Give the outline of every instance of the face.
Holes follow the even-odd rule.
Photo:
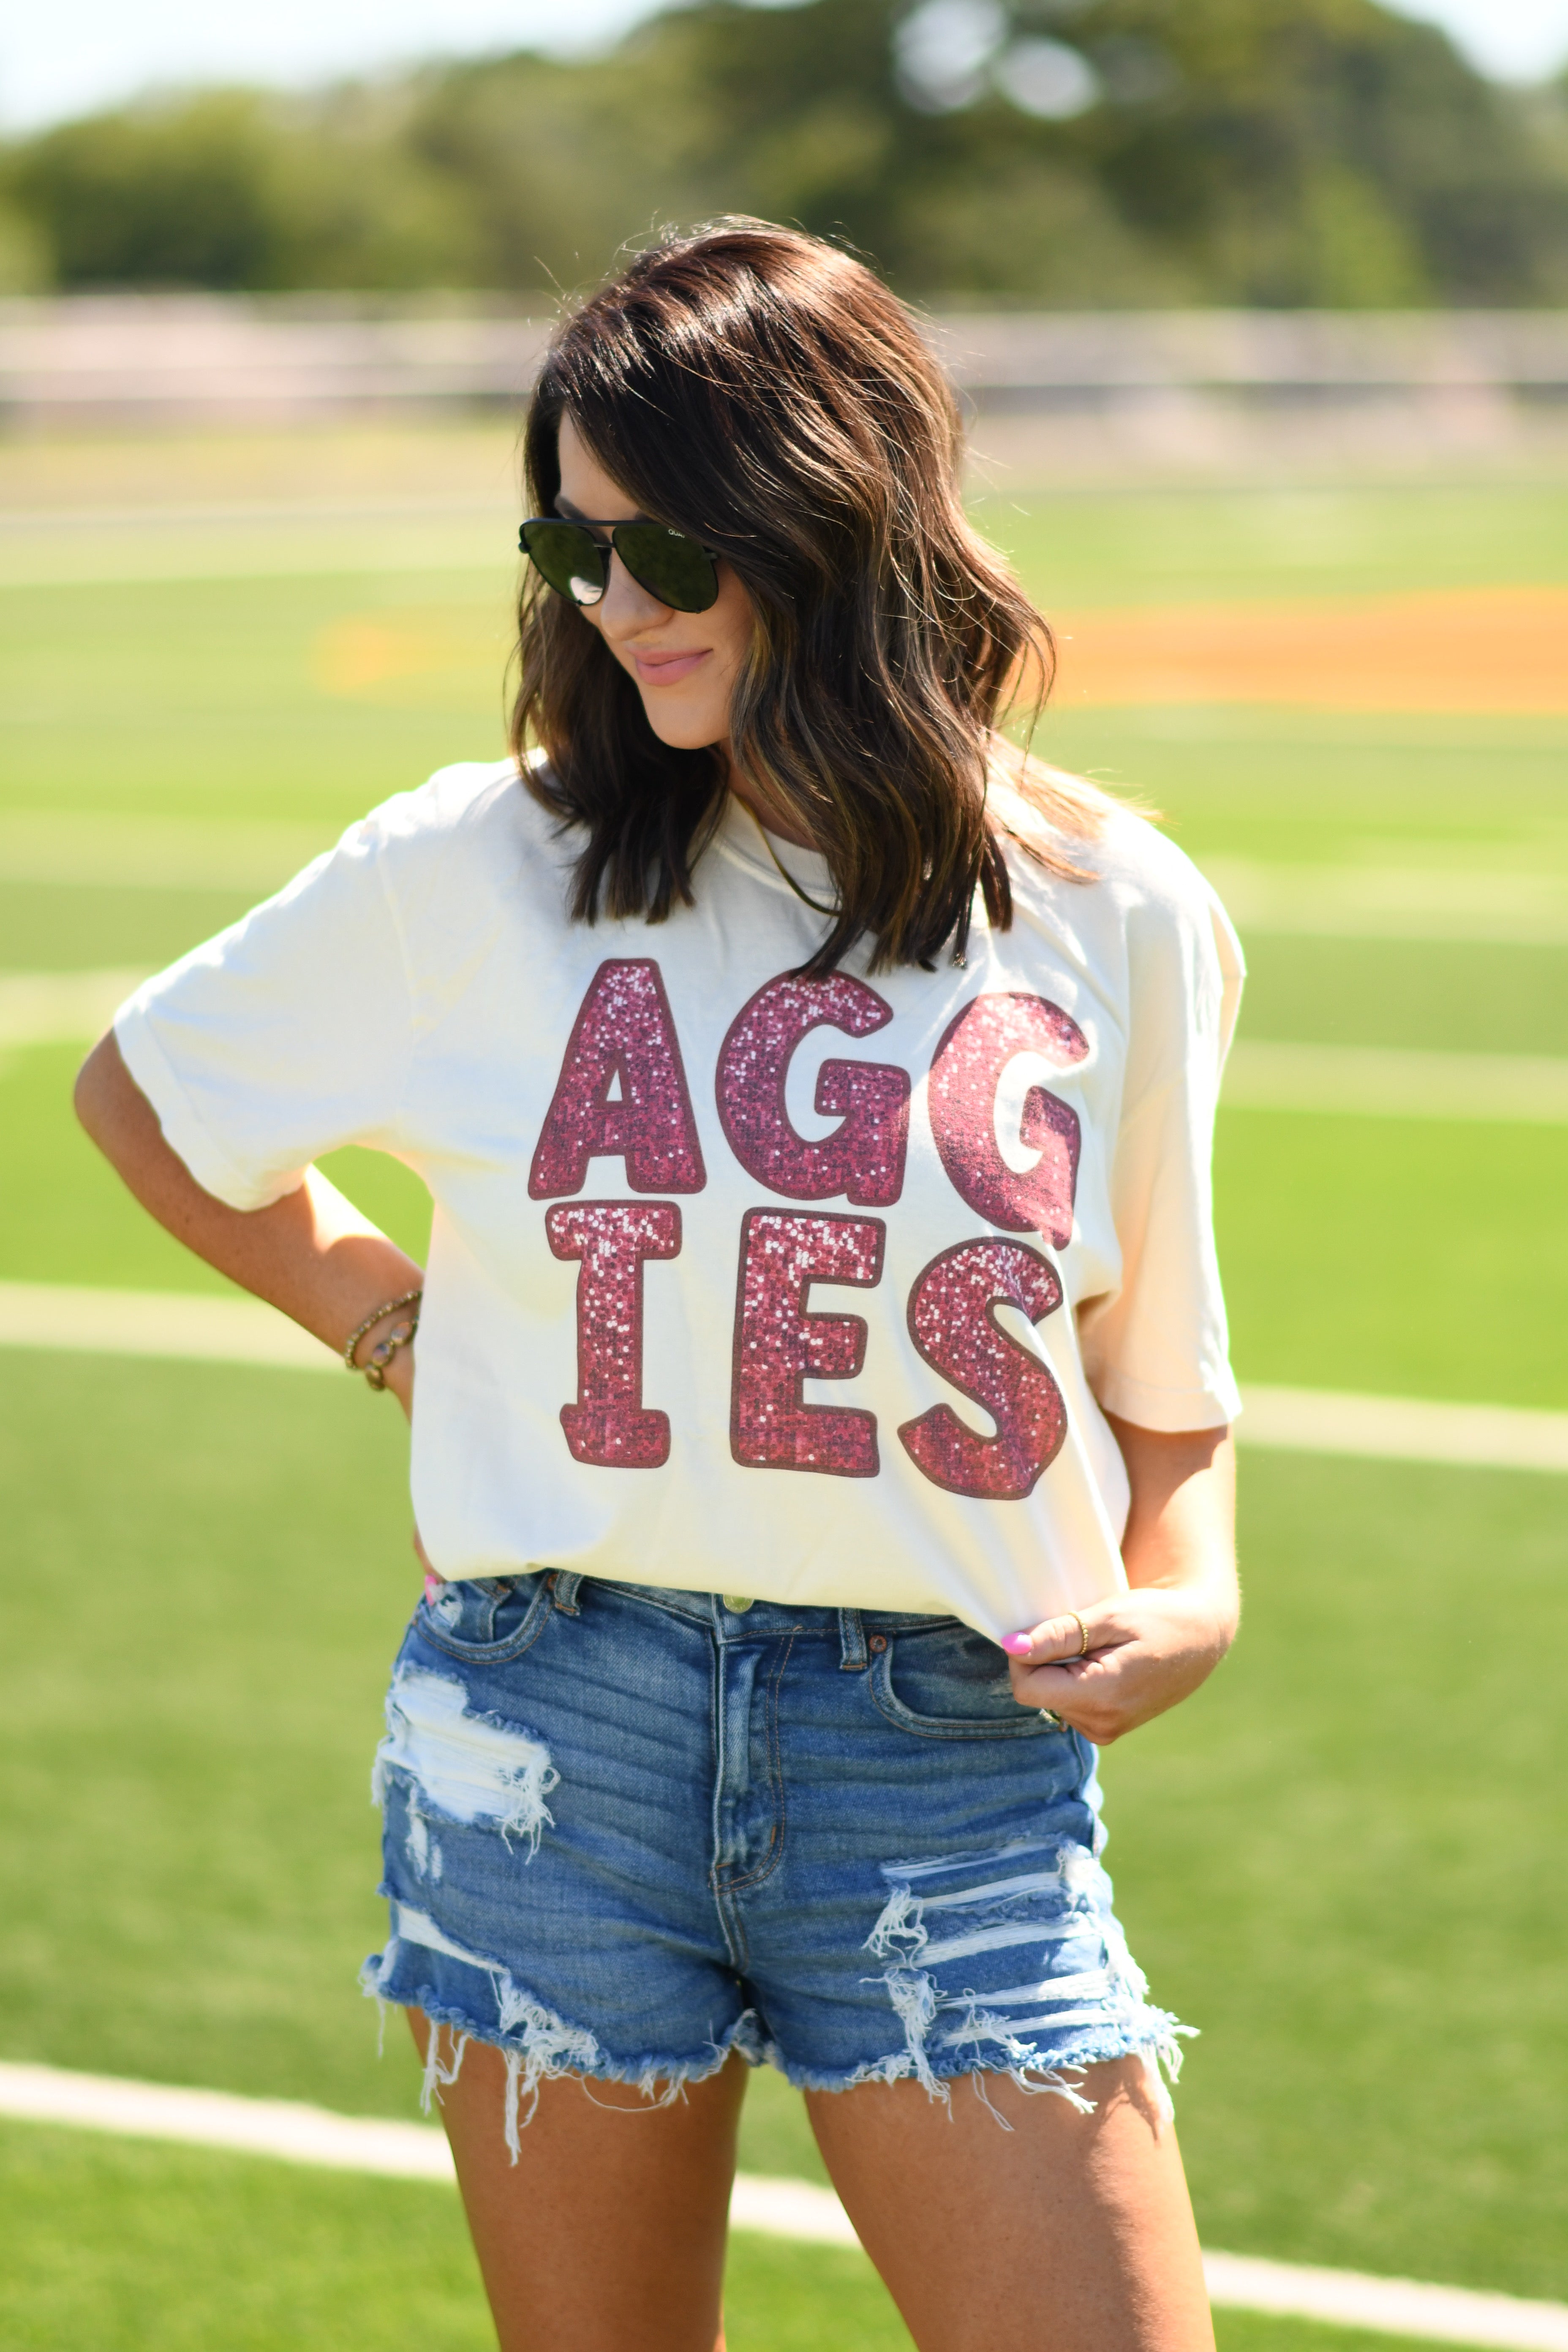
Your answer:
[[[699,749],[722,742],[727,735],[731,694],[752,635],[752,613],[745,590],[728,562],[718,562],[719,596],[705,613],[683,613],[661,604],[635,580],[616,556],[612,558],[606,592],[597,605],[578,608],[584,623],[599,631],[613,656],[637,682],[651,728],[660,740],[674,748]],[[634,500],[607,476],[584,444],[569,415],[563,415],[559,431],[560,490],[556,502],[558,513],[570,520],[605,523],[643,519]]]

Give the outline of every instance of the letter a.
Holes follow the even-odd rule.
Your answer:
[[[531,1198],[547,1199],[581,1193],[594,1158],[622,1157],[628,1188],[637,1193],[692,1193],[703,1190],[707,1179],[675,1025],[658,965],[652,959],[606,959],[589,985],[566,1046],[562,1069],[532,1160],[529,1182]]]

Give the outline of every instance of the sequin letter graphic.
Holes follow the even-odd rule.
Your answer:
[[[946,1404],[939,1404],[898,1429],[900,1440],[922,1474],[936,1486],[959,1495],[997,1500],[1024,1499],[1063,1444],[1067,1423],[1065,1403],[1050,1370],[996,1324],[994,1309],[1002,1303],[1017,1307],[1035,1324],[1060,1307],[1063,1294],[1057,1274],[1041,1254],[1018,1243],[985,1240],[958,1245],[937,1257],[920,1275],[909,1301],[908,1322],[913,1342],[925,1361],[996,1421],[996,1435],[984,1438],[963,1423]]]
[[[997,1090],[1007,1064],[1021,1054],[1035,1053],[1064,1069],[1086,1058],[1089,1042],[1070,1017],[1049,1001],[1021,992],[995,992],[978,997],[950,1024],[938,1045],[930,1074],[928,1103],[934,1137],[947,1175],[960,1195],[978,1215],[1009,1232],[1039,1232],[1056,1248],[1070,1242],[1080,1139],[1076,1111],[1040,1085],[1029,1087],[1025,1102],[1018,1141],[1040,1155],[1035,1166],[1021,1174],[1008,1166],[998,1150],[995,1123]]]
[[[580,1193],[594,1157],[622,1157],[628,1186],[635,1193],[696,1192],[704,1189],[706,1175],[675,1024],[657,961],[641,958],[605,960],[590,983],[567,1043],[562,1070],[531,1163],[528,1190],[534,1200]]]
[[[810,1030],[826,1024],[858,1039],[884,1027],[892,1010],[875,990],[849,975],[837,972],[818,981],[783,975],[761,988],[735,1017],[720,1053],[716,1083],[719,1112],[731,1147],[745,1170],[771,1190],[794,1199],[826,1200],[843,1194],[856,1206],[888,1207],[900,1197],[907,1150],[910,1084],[907,1072],[892,1065],[828,1060],[820,1067],[815,1097],[817,1112],[842,1118],[838,1129],[818,1141],[803,1139],[789,1122],[784,1085],[792,1055]]]
[[[731,1446],[734,1460],[742,1466],[805,1471],[847,1477],[875,1477],[879,1467],[875,1414],[862,1409],[808,1405],[803,1400],[804,1379],[853,1379],[863,1367],[868,1327],[860,1316],[807,1313],[806,1296],[813,1282],[874,1286],[882,1271],[885,1227],[881,1220],[752,1210],[742,1222],[732,1370]]]
[[[561,1409],[560,1419],[574,1459],[602,1466],[634,1469],[658,1467],[668,1459],[670,1437],[668,1415],[642,1405],[644,1261],[673,1258],[681,1249],[681,1212],[673,1202],[605,1201],[552,1207],[545,1219],[549,1247],[558,1259],[581,1261],[576,1299],[578,1401]]]

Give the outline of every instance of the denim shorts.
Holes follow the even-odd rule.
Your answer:
[[[565,2074],[638,2084],[653,2099],[717,2071],[732,2051],[820,2091],[912,2077],[940,2099],[953,2077],[998,2074],[1082,2101],[1082,2067],[1137,2053],[1174,2073],[1181,2026],[1152,2006],[1112,1912],[1091,1747],[1077,1733],[1014,1702],[1004,1653],[954,1618],[797,1607],[544,1572],[435,1585],[412,1619],[395,1665],[374,1785],[383,1811],[390,1939],[364,1969],[365,1990],[453,2028],[457,2057],[470,2036],[506,2054],[510,2143],[542,2079]],[[433,2034],[426,2088],[444,2078]]]

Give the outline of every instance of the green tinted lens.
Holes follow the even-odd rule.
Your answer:
[[[521,527],[521,545],[549,586],[561,595],[580,605],[597,604],[605,593],[607,551],[582,527],[561,520],[530,520]]]
[[[718,598],[718,581],[712,560],[696,540],[656,523],[637,523],[617,525],[613,535],[615,549],[633,578],[661,603],[679,611],[699,612],[710,608]]]

